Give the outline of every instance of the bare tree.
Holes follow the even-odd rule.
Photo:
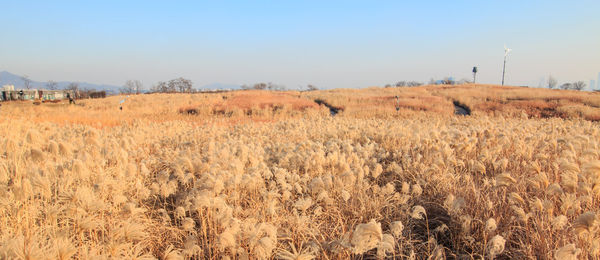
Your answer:
[[[267,87],[269,90],[282,91],[286,89],[284,85],[277,84],[270,82],[269,82],[267,86]]]
[[[319,89],[314,85],[310,84],[309,84],[307,86],[308,91],[314,91]]]
[[[138,80],[127,80],[123,88],[120,89],[120,92],[126,94],[139,94],[141,91],[143,87],[142,83]]]
[[[193,85],[192,81],[181,77],[176,79],[173,79],[167,82],[160,81],[156,84],[151,87],[150,90],[151,92],[160,93],[166,93],[185,92],[190,93],[194,92]],[[126,86],[132,86],[132,91],[138,93],[142,90],[142,86],[141,82],[137,81],[133,81],[131,84],[127,84],[129,81],[126,84]]]
[[[572,89],[572,83],[565,83],[561,85],[560,88],[564,90]]]
[[[410,87],[414,87],[423,85],[423,83],[415,81],[411,81],[407,83],[407,86]]]
[[[21,78],[21,79],[23,82],[24,88],[28,90],[31,88],[31,84],[32,82],[27,75],[23,75]]]
[[[548,78],[548,88],[551,89],[555,88],[557,85],[557,80],[555,78],[550,75]]]
[[[156,93],[160,92],[159,85],[157,84],[155,84],[151,86],[149,90],[152,93]]]
[[[256,83],[251,87],[252,89],[263,90],[267,89],[268,90],[282,91],[286,89],[287,88],[283,85],[277,84],[271,82],[267,83],[262,82],[260,83]]]
[[[75,82],[71,82],[65,89],[71,91],[73,94],[75,98],[79,98],[79,84]]]
[[[168,86],[166,82],[160,81],[158,83],[154,85],[151,89],[152,92],[163,93],[169,92],[168,90]]]
[[[575,90],[579,90],[579,91],[583,90],[586,86],[586,83],[582,81],[579,81],[572,83],[572,88]]]
[[[133,89],[135,93],[135,94],[139,94],[143,89],[143,85],[139,80],[135,80],[130,84],[133,84]]]
[[[442,84],[447,85],[455,85],[455,83],[456,83],[452,77],[444,77],[446,78],[442,79]]]
[[[50,90],[56,90],[58,85],[55,81],[51,80],[49,80],[46,84],[46,88],[48,88]]]
[[[405,81],[400,81],[396,83],[395,86],[398,87],[403,87],[407,85],[407,82]]]
[[[184,92],[191,93],[193,84],[191,80],[185,79],[181,77],[179,78],[168,81],[168,88],[169,90],[174,92],[178,91],[183,93]]]
[[[267,84],[265,83],[257,83],[253,85],[253,89],[263,90],[267,88]]]
[[[131,86],[128,86],[127,85],[123,86],[123,87],[119,89],[119,93],[122,94],[129,94],[133,93],[133,90]]]
[[[67,90],[78,91],[79,89],[79,84],[75,82],[71,82],[66,88]]]

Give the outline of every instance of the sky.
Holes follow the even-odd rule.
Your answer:
[[[180,77],[191,79],[196,87],[216,82],[226,84],[251,84],[259,82],[271,82],[284,85],[290,89],[305,88],[308,83],[321,88],[357,88],[383,85],[403,80],[414,80],[424,82],[449,76],[459,79],[471,79],[473,65],[478,67],[477,82],[500,84],[505,43],[512,50],[507,59],[505,84],[537,86],[550,74],[561,82],[595,79],[600,71],[600,1],[309,1],[8,1],[0,0],[0,69],[41,81],[77,81],[121,85],[128,79],[139,80],[148,88],[157,82]]]

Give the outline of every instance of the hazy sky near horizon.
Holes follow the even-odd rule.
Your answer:
[[[6,1],[0,0],[0,69],[21,75],[25,74],[34,80],[76,81],[120,85],[129,79],[140,79],[147,88],[159,81],[182,77],[191,79],[196,87],[215,82],[230,84],[250,84],[258,82],[272,82],[295,88],[313,84],[321,88],[352,88],[382,85],[402,80],[415,80],[424,82],[449,76],[472,79],[472,66],[479,66],[478,82],[500,85],[504,44],[513,49],[507,61],[506,84],[537,86],[542,78],[552,74],[559,82],[596,79],[600,70],[600,1],[405,1],[302,1]]]

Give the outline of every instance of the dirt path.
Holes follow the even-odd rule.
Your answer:
[[[341,111],[343,111],[343,108],[333,106],[323,100],[319,99],[315,99],[314,102],[320,105],[324,105],[325,106],[329,109],[332,116],[334,116]]]
[[[470,115],[471,113],[471,111],[469,107],[455,100],[453,102],[455,110],[455,114],[458,115]]]

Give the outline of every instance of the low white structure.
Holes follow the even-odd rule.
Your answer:
[[[21,100],[61,100],[67,98],[67,93],[69,93],[71,97],[74,97],[72,90],[50,90],[36,89],[24,90],[22,89],[14,90],[14,85],[12,90],[6,90],[3,88],[0,92],[0,101]]]
[[[67,91],[63,90],[43,90],[41,95],[43,100],[58,100],[66,98],[66,95]]]

